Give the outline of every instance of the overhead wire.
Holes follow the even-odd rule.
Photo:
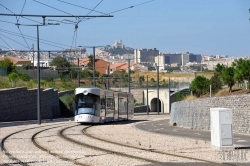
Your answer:
[[[61,2],[78,7],[86,9],[91,11],[86,15],[88,15],[94,11],[100,13],[104,15],[107,15],[118,12],[132,8],[138,6],[154,1],[156,0],[151,0],[141,3],[131,6],[121,9],[108,13],[105,13],[94,10],[104,1],[102,0],[92,9],[90,9],[77,5],[67,2],[60,0],[56,0],[60,2]],[[65,19],[61,21],[57,20],[52,20],[55,21],[60,22],[66,24],[73,24],[78,27],[78,23],[80,23],[82,21],[86,21],[94,18],[89,18],[84,20],[79,18],[77,23],[73,21],[71,20],[65,20]],[[32,0],[34,1],[41,4],[54,9],[60,11],[69,15],[73,16],[75,16],[71,14],[62,10],[56,8],[49,5],[43,3],[36,0]],[[71,46],[71,50],[72,48],[74,40],[75,42],[75,46],[76,48],[76,43],[77,33],[76,35],[77,31],[75,27],[73,39]],[[14,14],[13,12],[1,4],[0,5],[2,6],[6,9],[13,13]],[[0,20],[2,22],[10,23],[12,24],[16,24],[14,23]],[[22,12],[26,2],[26,0],[25,1],[25,2],[22,9],[21,14]],[[63,21],[72,22],[74,22],[75,23],[67,23]],[[22,16],[20,16],[26,19],[29,19]],[[44,40],[45,41],[51,42],[52,41]],[[53,42],[51,43],[55,43],[57,44],[59,43]],[[49,45],[51,44],[45,43],[43,44],[47,44]],[[21,32],[22,36],[24,35]],[[20,18],[21,17],[19,17],[18,22]],[[38,23],[42,24],[39,22],[38,22]],[[62,45],[64,44],[59,44]],[[31,20],[30,18],[29,20]],[[32,21],[34,21],[33,19]],[[27,34],[26,36],[28,36]],[[31,40],[30,38],[29,40]],[[58,47],[57,45],[56,47]]]
[[[32,19],[28,18],[24,16],[20,16],[23,18],[37,23],[42,24],[42,23]],[[9,11],[13,14],[16,14],[14,13],[5,6],[1,4],[0,4],[2,7]]]
[[[7,47],[0,45],[0,47],[8,49],[8,47]]]
[[[19,31],[22,36],[22,37],[24,40],[29,49],[31,49],[28,44],[23,35],[19,26],[19,22],[18,24],[20,17],[21,16],[19,16],[18,20],[16,16],[17,22],[17,27]],[[25,0],[20,14],[21,15],[25,6],[26,2],[26,0]]]
[[[11,40],[29,49],[30,49],[30,48],[12,39],[0,33],[0,35],[1,35],[9,39],[10,40]]]
[[[3,22],[12,24],[16,25],[16,23],[6,21],[0,20],[0,22]]]
[[[70,47],[70,46],[63,44],[51,41],[39,38],[41,39],[38,40],[42,41],[44,41],[48,42],[63,46]],[[2,29],[0,29],[0,31],[3,31],[1,32],[7,33],[13,35],[20,34],[15,32],[14,32]],[[25,38],[29,37],[37,40],[37,39],[38,38],[27,35],[23,35],[28,37]],[[44,43],[46,42],[42,42]]]
[[[124,8],[117,10],[107,13],[108,15],[119,12],[121,11],[130,9],[135,7],[138,6],[151,2],[156,0],[150,0],[148,1],[134,5]],[[90,18],[86,19],[82,20],[82,21],[86,21],[91,19],[95,19],[93,18]]]
[[[39,42],[41,43],[52,46],[64,49],[66,48],[55,45],[51,44],[41,41]],[[33,41],[37,41],[38,40],[34,37],[26,37],[26,39]],[[3,32],[3,31],[1,32],[5,33],[16,36],[16,37],[21,37],[20,34],[16,33],[18,34],[14,34],[7,32]],[[31,39],[31,38],[35,38],[36,39]],[[40,40],[42,40],[41,38]],[[69,47],[68,45],[67,47]],[[19,35],[20,36],[18,36],[18,35]]]
[[[76,30],[76,29],[75,27],[73,38],[71,45],[71,50],[72,48],[75,36]]]
[[[61,23],[65,24],[69,24],[74,25],[78,22],[71,23],[69,23],[73,21],[69,20],[65,20],[67,19],[59,20],[50,19],[47,21],[54,21],[61,24]],[[64,22],[64,21],[68,21],[69,22]]]
[[[38,1],[36,0],[32,0],[43,5],[51,8],[64,13],[70,15],[74,17],[75,16],[65,11],[59,9],[46,4]],[[77,31],[79,21],[75,24],[75,28],[72,42],[71,46],[71,50],[72,49],[75,38],[75,35]],[[76,19],[78,19],[77,16]]]
[[[52,46],[57,47],[63,49],[64,49],[66,48],[55,45],[44,42],[40,41],[40,43],[41,43]],[[36,41],[38,40],[27,38],[27,39],[32,41]],[[21,37],[22,36],[14,35],[17,37]],[[15,41],[9,38],[11,40],[15,42]],[[9,37],[4,36],[7,38]],[[13,34],[12,33],[12,35],[13,35]],[[20,44],[20,43],[19,42],[19,44]],[[23,46],[24,46],[24,45],[23,44]]]
[[[67,12],[56,8],[49,5],[43,3],[36,0],[32,0],[43,5],[51,8],[62,12],[69,15],[73,16],[75,16]]]
[[[25,0],[20,14],[21,15],[25,6],[26,2],[26,0]],[[17,18],[17,24],[19,21],[21,16],[19,16],[18,20]]]
[[[23,35],[20,28],[19,27],[18,23],[20,18],[20,15],[18,19],[16,15],[17,24],[16,22],[16,24],[19,31],[22,36],[22,37],[25,42],[27,46],[27,48],[29,48],[30,50],[30,48],[27,42],[23,36]],[[25,0],[20,14],[21,15],[25,6],[26,2],[26,0]],[[1,4],[1,5],[7,9],[7,10],[15,15],[15,13],[6,7]]]
[[[57,0],[57,1],[68,4],[74,6],[88,10],[93,10],[95,12],[106,15],[105,13],[91,9],[78,5],[67,2],[61,0]]]
[[[90,11],[89,12],[86,16],[87,16],[99,6],[103,1],[104,0],[102,0]],[[84,19],[80,19],[80,21],[78,22],[80,22]]]
[[[76,33],[75,42],[75,48],[76,50],[76,46],[77,34],[77,30],[78,26],[76,29]]]
[[[0,37],[4,42],[5,44],[9,46],[10,49],[12,49],[8,43],[0,36]]]

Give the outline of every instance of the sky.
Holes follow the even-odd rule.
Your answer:
[[[83,18],[75,32],[75,23],[71,24],[60,23],[60,25],[39,26],[40,50],[57,50],[74,48],[80,46],[100,46],[113,45],[116,40],[121,40],[126,47],[130,47],[136,49],[147,48],[145,49],[157,48],[160,52],[171,53],[175,53],[188,52],[205,55],[227,55],[233,57],[250,56],[250,23],[249,18],[250,0],[151,0],[52,0],[0,0],[0,14],[18,14],[22,14],[45,15],[84,15],[101,16],[110,12],[113,17],[100,17],[87,20]],[[13,48],[20,50],[29,50],[33,43],[37,50],[37,30],[36,26],[23,26],[26,25],[36,25],[42,22],[42,18],[28,17],[28,19],[16,17],[0,16],[0,48],[6,49]],[[50,18],[46,17],[46,23],[58,23],[50,20],[71,20],[71,22],[63,21],[69,23],[75,22],[78,18]],[[26,38],[26,42],[22,37],[21,33],[33,37],[32,40]],[[15,24],[18,19],[19,29]],[[47,46],[44,42],[51,44]],[[51,43],[47,41],[56,42]],[[135,6],[132,8],[128,7]]]

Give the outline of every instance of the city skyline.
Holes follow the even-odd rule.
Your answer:
[[[115,17],[109,18],[97,18],[82,22],[78,25],[77,34],[74,33],[75,25],[69,24],[62,24],[58,26],[48,26],[39,28],[40,39],[43,39],[63,44],[58,47],[47,45],[40,43],[40,48],[44,50],[50,49],[55,50],[63,48],[69,48],[77,46],[99,46],[112,45],[117,40],[122,39],[123,43],[127,47],[138,49],[144,48],[148,49],[155,48],[162,52],[170,53],[179,52],[179,53],[186,52],[196,53],[204,55],[212,55],[245,56],[250,55],[249,45],[250,27],[249,14],[250,2],[247,0],[223,0],[219,1],[213,0],[208,1],[190,0],[186,1],[180,0],[173,1],[167,0],[131,0],[119,2],[112,0],[70,1],[66,0],[44,1],[38,0],[8,1],[0,0],[1,13],[12,14],[20,14],[22,9],[24,14],[79,15],[100,15],[114,11],[119,11],[111,14]],[[9,46],[18,49],[28,49],[33,43],[36,50],[36,40],[25,40],[21,37],[17,37],[16,34],[20,34],[18,28],[13,24],[6,22],[11,22],[16,23],[18,18],[20,24],[36,24],[35,22],[22,18],[0,16],[0,20],[5,22],[0,22],[0,48],[9,49]],[[36,38],[36,27],[19,26],[23,35],[28,35]],[[46,22],[57,23],[53,21],[48,20],[60,20],[57,18],[46,18]],[[82,7],[90,9],[96,7],[92,13]],[[42,22],[42,18],[31,18],[31,19]],[[11,32],[15,32],[15,35],[10,35]],[[77,37],[74,41],[74,36]],[[74,18],[70,20],[74,21]],[[129,8],[131,6],[135,7]]]

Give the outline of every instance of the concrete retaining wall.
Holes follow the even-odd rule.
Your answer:
[[[134,98],[135,99],[137,104],[140,104],[144,102],[143,99],[143,90],[146,90],[144,89],[131,89],[131,93],[133,94]],[[110,90],[120,91],[124,92],[128,92],[128,88],[113,88]]]
[[[61,97],[65,95],[74,95],[74,90],[67,90],[69,91],[64,91],[58,92],[59,97]]]
[[[247,95],[240,95],[220,97],[216,97],[199,99],[188,101],[175,102],[171,106],[170,123],[172,124],[176,123],[177,126],[190,128],[194,129],[205,130],[210,130],[210,108],[214,108],[218,107],[229,108],[233,110],[233,130],[237,133],[250,134],[250,95],[246,94]]]
[[[37,119],[37,89],[33,89],[29,90],[28,91],[26,87],[22,88],[4,89],[0,90],[0,122],[11,121],[33,120]],[[60,116],[59,103],[58,91],[53,89],[47,89],[45,90],[41,90],[40,95],[41,93],[41,118],[44,119],[55,118]]]
[[[135,106],[134,109],[134,113],[146,113],[147,111],[147,106],[145,105],[141,106]],[[148,108],[149,113],[150,112],[150,108]]]

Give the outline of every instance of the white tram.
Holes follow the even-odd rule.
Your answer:
[[[109,90],[105,90],[95,87],[80,87],[75,89],[76,104],[75,113],[75,122],[84,123],[102,123],[114,121],[129,120],[133,118],[134,110],[134,99],[132,94],[131,93],[123,92],[116,92]]]

